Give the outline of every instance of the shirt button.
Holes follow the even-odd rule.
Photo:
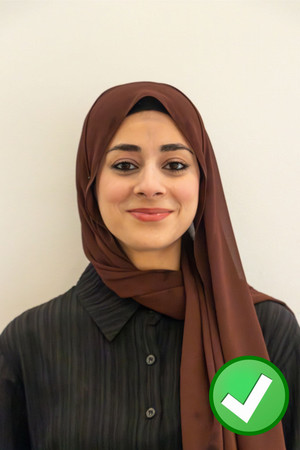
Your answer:
[[[155,409],[154,408],[150,408],[148,409],[147,409],[146,413],[146,417],[149,419],[154,417],[156,413]]]
[[[153,354],[149,354],[146,358],[146,361],[147,365],[153,365],[155,363],[156,359],[154,355]]]

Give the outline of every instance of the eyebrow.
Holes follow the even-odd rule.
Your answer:
[[[188,151],[192,154],[194,154],[192,150],[182,144],[178,143],[172,143],[168,144],[165,144],[161,146],[160,147],[160,151],[163,152],[174,151],[183,149]],[[108,150],[107,151],[106,153],[116,150],[126,151],[141,152],[141,147],[133,144],[127,144],[123,143],[125,144],[120,144],[115,146]]]

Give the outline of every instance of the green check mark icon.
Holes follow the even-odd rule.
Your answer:
[[[282,418],[287,408],[289,399],[289,392],[287,383],[281,371],[271,362],[261,357],[246,355],[247,356],[238,357],[227,362],[218,370],[213,379],[210,387],[209,396],[210,405],[213,413],[219,422],[226,428],[238,434],[251,435],[259,434],[267,431],[275,426]]]
[[[272,382],[270,378],[262,374],[261,374],[253,389],[244,403],[240,402],[230,394],[227,394],[223,401],[221,403],[228,409],[246,423],[248,423],[250,419],[260,403],[262,399],[269,387]]]

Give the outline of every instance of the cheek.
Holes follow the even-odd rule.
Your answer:
[[[179,201],[184,209],[192,209],[190,208],[196,209],[198,204],[199,190],[199,181],[198,177],[191,177],[191,178],[184,180],[184,182],[177,186],[176,190],[176,194]]]
[[[120,203],[127,198],[129,189],[127,183],[123,180],[119,178],[115,178],[107,175],[108,174],[103,173],[100,178],[98,188],[98,201],[100,209],[104,208],[108,208],[119,203]]]

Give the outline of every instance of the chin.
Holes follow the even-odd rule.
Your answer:
[[[147,242],[145,242],[145,236],[140,240],[130,241],[124,242],[126,241],[121,241],[124,247],[137,252],[152,252],[165,250],[172,247],[176,245],[176,244],[180,238],[174,238],[174,240],[166,239],[159,239],[151,238],[151,233],[149,233],[147,237]]]
[[[133,243],[129,245],[127,244],[125,244],[125,248],[137,252],[152,252],[164,250],[172,246],[174,244],[172,243],[161,243],[153,244],[152,242],[150,246],[148,243],[148,245],[136,243],[134,245]]]

